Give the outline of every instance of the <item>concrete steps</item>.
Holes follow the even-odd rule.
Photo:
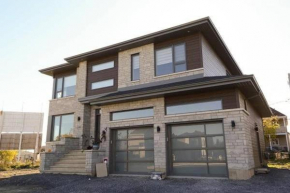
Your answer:
[[[80,150],[73,150],[66,154],[65,154],[63,158],[62,158],[52,166],[51,166],[49,170],[45,170],[44,173],[63,174],[72,174],[85,175],[89,175],[86,171],[86,154],[84,151]]]

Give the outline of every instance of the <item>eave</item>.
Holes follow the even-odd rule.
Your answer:
[[[145,99],[158,97],[162,97],[176,93],[182,94],[188,92],[197,92],[213,90],[217,89],[236,88],[240,89],[243,93],[251,102],[255,109],[258,109],[259,113],[264,117],[271,116],[272,113],[264,96],[255,79],[253,75],[246,75],[248,76],[227,77],[229,78],[208,81],[202,82],[185,84],[181,85],[161,88],[151,89],[150,88],[140,91],[136,90],[135,92],[122,94],[122,92],[114,94],[115,93],[102,96],[98,98],[89,97],[81,98],[78,101],[84,104],[97,105],[101,106],[102,105],[112,104],[117,103]]]

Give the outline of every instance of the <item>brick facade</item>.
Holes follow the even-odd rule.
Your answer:
[[[262,136],[262,127],[259,116],[254,111],[250,110],[250,113],[242,108],[196,113],[192,113],[175,115],[165,115],[164,97],[150,99],[102,106],[101,111],[101,128],[102,130],[107,128],[107,141],[101,144],[102,149],[106,149],[106,157],[109,157],[110,133],[110,128],[146,125],[154,125],[154,152],[155,170],[166,172],[166,137],[165,132],[167,123],[182,122],[218,120],[222,120],[224,125],[227,159],[230,179],[249,179],[254,173],[254,168],[259,165],[258,154],[256,150],[257,148],[257,141],[253,138],[254,134],[255,123],[257,123],[260,130],[261,147],[263,147],[264,142]],[[143,108],[146,107],[154,107],[154,118],[148,118],[114,121],[110,121],[110,112],[132,109]],[[231,125],[233,119],[237,126],[233,129]],[[158,125],[161,129],[161,132],[157,133],[156,129]],[[93,115],[90,119],[94,119]]]
[[[119,72],[120,72],[118,76],[118,88],[120,88],[137,85],[164,80],[174,79],[175,78],[194,75],[199,74],[203,74],[203,68],[200,68],[189,70],[182,72],[165,75],[159,76],[155,76],[155,68],[154,63],[155,65],[154,56],[154,44],[148,44],[146,45],[127,50],[119,52],[118,61],[119,59]],[[140,55],[140,80],[138,81],[131,81],[131,55],[137,53],[141,54]]]

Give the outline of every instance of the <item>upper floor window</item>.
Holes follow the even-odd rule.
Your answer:
[[[139,54],[135,54],[131,56],[131,65],[132,73],[131,77],[132,81],[139,80],[140,78],[140,71],[139,58]]]
[[[75,95],[76,81],[76,75],[72,75],[70,76],[58,78],[56,80],[55,90],[55,94],[54,98],[60,98]]]
[[[109,80],[100,81],[92,83],[91,88],[92,89],[97,89],[113,86],[114,84],[114,79],[107,79]]]
[[[169,47],[156,50],[156,76],[157,76],[174,73],[177,72],[185,71],[187,70],[186,63],[185,44],[184,43],[175,45]]]
[[[102,64],[97,64],[92,66],[92,72],[95,72],[111,68],[114,68],[114,61],[108,61],[110,62],[100,63]]]

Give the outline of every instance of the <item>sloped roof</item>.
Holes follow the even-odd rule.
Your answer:
[[[270,108],[272,111],[274,115],[279,116],[286,116],[286,115],[271,107]]]

